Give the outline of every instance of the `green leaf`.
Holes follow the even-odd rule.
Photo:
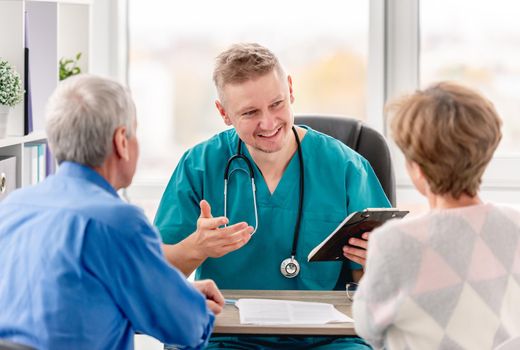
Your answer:
[[[78,52],[73,59],[61,58],[59,61],[59,77],[60,81],[65,79],[73,75],[80,74],[81,70],[79,66],[78,66],[82,53]]]

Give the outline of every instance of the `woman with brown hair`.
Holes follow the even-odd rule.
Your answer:
[[[470,89],[451,83],[440,83],[406,97],[390,105],[392,137],[405,156],[407,168],[413,183],[420,193],[427,198],[431,210],[423,215],[389,223],[371,234],[365,273],[355,297],[353,309],[357,332],[375,348],[400,349],[491,349],[520,334],[520,213],[512,209],[483,202],[478,193],[483,174],[501,138],[501,121],[491,102]]]

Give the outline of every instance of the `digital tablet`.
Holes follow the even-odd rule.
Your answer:
[[[343,246],[349,245],[348,240],[353,237],[360,238],[364,232],[368,232],[381,225],[390,219],[401,218],[408,214],[408,211],[402,211],[395,208],[371,208],[361,211],[352,213],[326,238],[318,245],[312,249],[308,256],[308,261],[326,261],[347,260],[343,253]]]

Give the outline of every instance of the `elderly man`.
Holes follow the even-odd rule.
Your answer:
[[[98,77],[85,75],[68,79],[59,86],[49,101],[46,129],[50,146],[60,165],[57,173],[36,186],[16,191],[0,204],[0,338],[40,349],[132,349],[135,330],[150,335],[164,342],[187,348],[203,348],[213,328],[214,314],[220,312],[224,301],[214,282],[207,280],[189,284],[181,274],[165,261],[157,234],[139,209],[122,201],[116,191],[129,185],[134,175],[138,154],[135,108],[128,91],[118,83]]]

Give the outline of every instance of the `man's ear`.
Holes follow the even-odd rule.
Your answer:
[[[294,103],[295,99],[293,92],[292,82],[292,78],[289,74],[287,77],[288,86],[289,88],[290,98],[290,102],[291,104]]]
[[[127,130],[125,126],[121,126],[116,129],[114,133],[113,140],[113,144],[114,152],[117,157],[128,161],[130,157],[129,152],[129,146],[127,136]]]
[[[223,119],[224,123],[229,126],[232,125],[231,119],[227,116],[226,112],[223,106],[219,100],[215,100],[215,105],[220,114]]]

